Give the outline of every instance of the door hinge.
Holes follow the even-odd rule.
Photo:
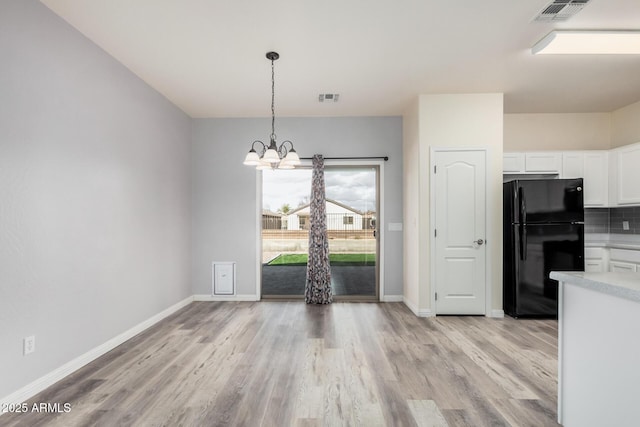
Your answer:
[[[438,296],[437,291],[435,294],[435,299],[437,302]]]

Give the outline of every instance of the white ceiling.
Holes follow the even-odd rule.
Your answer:
[[[270,115],[270,63],[263,55],[273,49],[282,56],[275,64],[276,82],[276,116],[339,116],[400,115],[408,103],[419,94],[505,92],[505,112],[608,112],[640,100],[640,56],[581,56],[531,55],[530,47],[553,29],[640,29],[640,0],[593,0],[568,22],[551,24],[531,21],[550,0],[318,0],[41,0],[46,5],[192,117],[254,117]],[[318,93],[340,93],[339,103],[318,103]]]

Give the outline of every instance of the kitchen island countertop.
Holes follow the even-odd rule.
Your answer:
[[[563,282],[567,282],[576,285],[614,296],[637,302],[640,302],[640,273],[619,273],[610,272],[596,273],[574,272],[559,272],[551,271],[550,278]]]

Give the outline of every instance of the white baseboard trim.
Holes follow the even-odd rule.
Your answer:
[[[420,317],[433,317],[435,314],[430,310],[432,309],[420,309],[410,301],[408,299],[404,298],[402,302],[417,316]]]
[[[124,332],[63,365],[49,373],[30,383],[0,400],[0,405],[9,404],[19,404],[27,400],[42,391],[111,350],[187,305],[193,301],[193,296],[190,296],[175,304]]]
[[[383,295],[380,299],[381,302],[403,302],[404,297],[402,296],[404,295]]]
[[[412,303],[412,302],[405,298],[403,298],[403,302],[417,317],[418,315],[418,311],[417,306]]]
[[[419,317],[435,317],[435,314],[430,310],[432,309],[419,309],[417,315]]]
[[[495,318],[504,318],[505,314],[503,310],[501,309],[493,309],[491,312],[490,317]]]
[[[193,296],[193,301],[257,301],[261,300],[254,294],[238,295],[218,295],[202,294],[198,294]]]

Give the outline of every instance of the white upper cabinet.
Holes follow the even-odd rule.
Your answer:
[[[610,177],[614,179],[614,184],[611,186],[616,195],[615,199],[616,205],[636,205],[640,204],[640,143],[637,143],[612,150],[611,154],[614,158],[611,165],[615,165],[614,174]]]
[[[584,166],[585,170],[584,177],[584,185],[585,189],[584,200],[586,206],[599,206],[603,207],[608,205],[608,151],[590,151],[584,153]]]
[[[503,153],[503,174],[510,174],[525,173],[525,158],[524,153]]]
[[[562,153],[562,178],[583,178],[584,184],[584,205],[587,207],[603,207],[608,205],[608,151],[574,151]]]
[[[503,174],[560,174],[562,159],[561,152],[513,152],[511,153],[503,153]]]
[[[561,167],[561,152],[527,152],[525,155],[525,171],[529,173],[560,173]]]
[[[562,152],[562,178],[583,178],[584,176],[585,165],[584,164],[584,152]]]

